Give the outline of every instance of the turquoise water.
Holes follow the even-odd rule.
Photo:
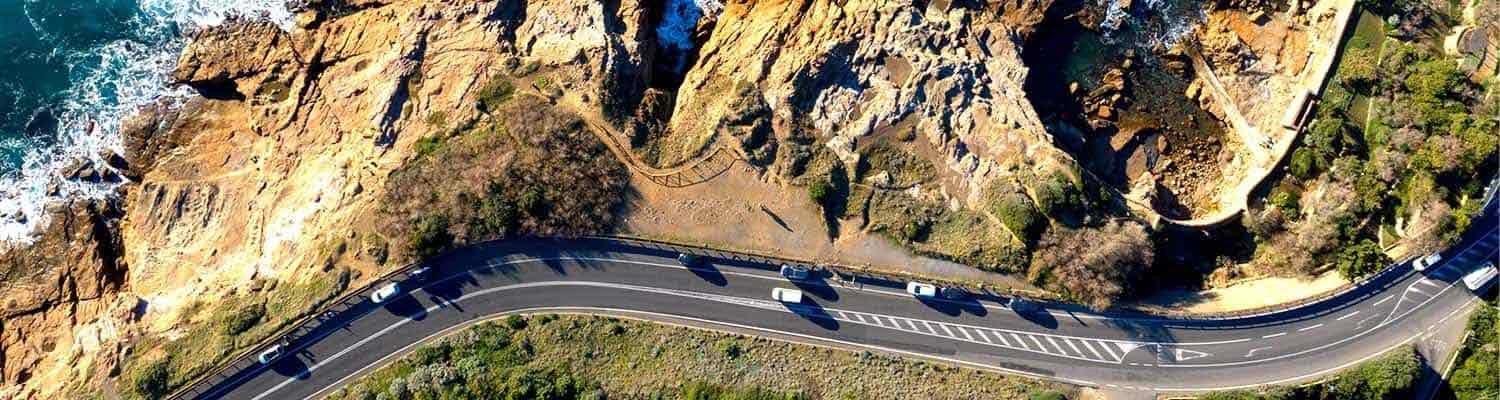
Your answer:
[[[56,1],[0,0],[0,55],[0,92],[5,96],[0,102],[0,173],[10,172],[20,167],[24,151],[56,144],[57,126],[54,119],[66,108],[74,89],[101,72],[103,68],[100,50],[105,46],[119,41],[160,42],[162,38],[142,37],[146,31],[139,28],[139,6],[132,0]],[[114,101],[110,88],[103,88],[104,101]]]
[[[119,124],[141,106],[158,102],[178,102],[192,94],[188,89],[169,85],[168,76],[191,31],[221,23],[231,16],[268,19],[287,27],[290,20],[284,0],[0,0],[0,242],[25,241],[34,228],[47,222],[42,211],[47,203],[69,198],[98,198],[112,196],[119,182],[82,182],[65,179],[60,171],[69,166],[91,161],[100,166],[101,154],[120,151]]]

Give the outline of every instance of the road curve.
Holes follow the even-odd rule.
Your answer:
[[[1477,300],[1460,282],[1463,274],[1494,257],[1500,242],[1492,207],[1462,241],[1445,253],[1445,261],[1421,274],[1402,264],[1358,287],[1320,302],[1267,315],[1221,320],[1192,320],[1117,313],[1095,313],[1072,305],[1052,305],[1032,312],[1015,312],[989,296],[967,301],[920,301],[904,294],[901,282],[865,279],[849,282],[823,277],[793,282],[779,276],[771,263],[731,252],[701,251],[705,265],[687,269],[676,262],[677,248],[603,239],[513,241],[467,248],[434,260],[435,270],[426,280],[405,282],[412,290],[381,306],[358,297],[287,340],[293,354],[265,367],[248,357],[235,361],[229,371],[178,394],[190,398],[275,399],[315,398],[435,337],[499,315],[541,312],[577,312],[631,317],[852,349],[867,349],[1100,388],[1164,393],[1215,390],[1303,381],[1361,362],[1413,340],[1468,308]],[[769,300],[771,288],[795,286],[805,291],[804,304],[788,306]]]

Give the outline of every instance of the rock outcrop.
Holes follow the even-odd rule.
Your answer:
[[[944,155],[948,169],[959,176],[963,187],[952,192],[958,198],[977,194],[977,185],[1006,165],[1044,162],[1048,157],[1061,157],[1021,89],[1029,70],[1019,58],[1020,43],[1041,21],[1051,1],[1020,1],[989,3],[798,0],[794,1],[745,1],[728,3],[679,91],[662,162],[669,165],[689,158],[713,141],[741,137],[747,121],[763,121],[774,131],[773,139],[746,144],[747,152],[764,152],[764,146],[802,146],[808,136],[832,149],[845,163],[854,161],[856,142],[906,120],[915,120],[919,134]]]
[[[658,54],[654,26],[662,2],[571,0],[308,0],[290,31],[265,22],[236,21],[198,33],[171,76],[202,95],[177,106],[148,106],[124,128],[125,153],[109,164],[131,181],[120,204],[79,202],[65,208],[37,245],[7,258],[28,274],[26,291],[8,290],[0,332],[5,398],[54,398],[85,377],[111,377],[132,337],[177,338],[184,309],[198,301],[305,281],[328,273],[327,244],[349,239],[376,207],[392,173],[415,158],[418,139],[441,136],[481,115],[476,103],[493,76],[515,79],[552,100],[565,99],[586,122],[661,119],[652,128],[685,145],[734,139],[754,162],[777,169],[778,147],[822,145],[849,161],[859,140],[906,121],[941,155],[956,186],[942,188],[949,198],[974,200],[985,180],[1008,171],[1052,163],[1068,156],[1056,149],[1022,91],[1028,70],[1020,63],[1018,44],[1040,24],[1052,1],[908,2],[820,0],[734,1],[724,7],[677,89],[654,88]],[[340,267],[379,272],[371,260],[342,260]]]
[[[460,123],[476,117],[476,94],[490,77],[525,70],[544,75],[570,93],[582,93],[605,113],[617,108],[633,110],[645,88],[655,47],[645,1],[600,2],[591,0],[403,1],[308,1],[290,32],[266,22],[234,21],[197,33],[171,76],[201,95],[178,106],[158,105],[144,109],[122,129],[126,154],[113,158],[130,181],[119,202],[77,202],[61,209],[35,245],[3,254],[10,276],[0,322],[1,398],[53,398],[116,373],[123,347],[137,336],[177,337],[183,309],[196,302],[282,283],[295,284],[325,274],[327,243],[347,238],[371,210],[391,173],[414,157],[414,142],[452,128],[432,115]],[[377,268],[347,259],[353,268]]]

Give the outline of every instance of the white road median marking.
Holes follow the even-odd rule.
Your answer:
[[[1244,357],[1247,358],[1251,357],[1258,351],[1262,350],[1266,350],[1272,348],[1271,346],[1267,346],[1263,347],[1260,347],[1252,349],[1247,352]]]
[[[1379,306],[1384,303],[1387,302],[1393,298],[1394,298],[1394,295],[1387,295],[1386,297],[1380,300],[1373,304],[1373,305],[1378,307]]]
[[[1324,324],[1320,323],[1318,324],[1298,329],[1298,332],[1303,332],[1314,329],[1324,326]]]
[[[1287,334],[1287,332],[1281,332],[1279,333],[1267,335],[1262,336],[1263,339],[1267,339],[1272,338],[1283,336]]]
[[[1357,310],[1342,316],[1336,319],[1337,321],[1341,321],[1348,318],[1358,314],[1361,312]]]

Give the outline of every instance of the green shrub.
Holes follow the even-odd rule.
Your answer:
[[[256,303],[242,307],[231,312],[226,315],[221,323],[221,330],[225,335],[232,336],[238,335],[249,330],[261,322],[265,315],[266,311],[265,306],[260,303]]]
[[[490,113],[498,110],[500,106],[510,99],[514,93],[514,85],[507,79],[500,76],[496,76],[491,78],[490,82],[480,90],[477,96],[479,110],[486,113]]]
[[[415,256],[420,259],[432,257],[447,249],[453,243],[454,237],[449,231],[450,222],[446,216],[433,214],[421,216],[416,222],[408,240],[408,250]]]
[[[730,359],[738,358],[743,353],[743,349],[737,340],[730,339],[718,341],[716,346],[721,354]]]
[[[811,200],[820,206],[826,206],[826,203],[829,199],[829,194],[831,191],[831,185],[827,179],[816,179],[808,188],[808,192]]]
[[[1044,217],[1036,208],[1031,199],[1024,194],[1012,191],[992,194],[991,210],[1000,221],[1022,241],[1028,244],[1034,243],[1046,226]]]
[[[1379,245],[1367,238],[1352,246],[1345,246],[1338,255],[1336,261],[1336,267],[1345,278],[1352,279],[1362,277],[1379,270],[1389,263],[1390,259],[1384,254]]]
[[[526,328],[528,324],[526,319],[519,315],[511,315],[506,317],[503,321],[504,326],[512,330],[521,330]]]
[[[1044,390],[1046,391],[1033,392],[1028,395],[1029,400],[1067,400],[1067,397],[1061,392],[1054,390]]]
[[[446,141],[445,137],[439,136],[429,136],[418,139],[414,147],[419,158],[426,157],[440,150]]]
[[[1300,208],[1298,194],[1287,191],[1277,191],[1271,196],[1270,203],[1275,207],[1281,210],[1286,216],[1295,216],[1300,214]]]
[[[1081,191],[1077,184],[1065,173],[1061,171],[1055,171],[1033,188],[1038,208],[1045,214],[1055,218],[1063,213],[1070,212],[1080,209],[1083,205]]]
[[[170,373],[168,364],[171,361],[167,359],[161,359],[148,364],[138,372],[133,379],[133,387],[136,394],[146,399],[159,399],[163,398],[168,394]]]
[[[1293,176],[1300,180],[1308,180],[1316,176],[1320,169],[1321,160],[1317,156],[1314,151],[1306,147],[1300,147],[1294,151],[1288,166],[1288,172]]]

